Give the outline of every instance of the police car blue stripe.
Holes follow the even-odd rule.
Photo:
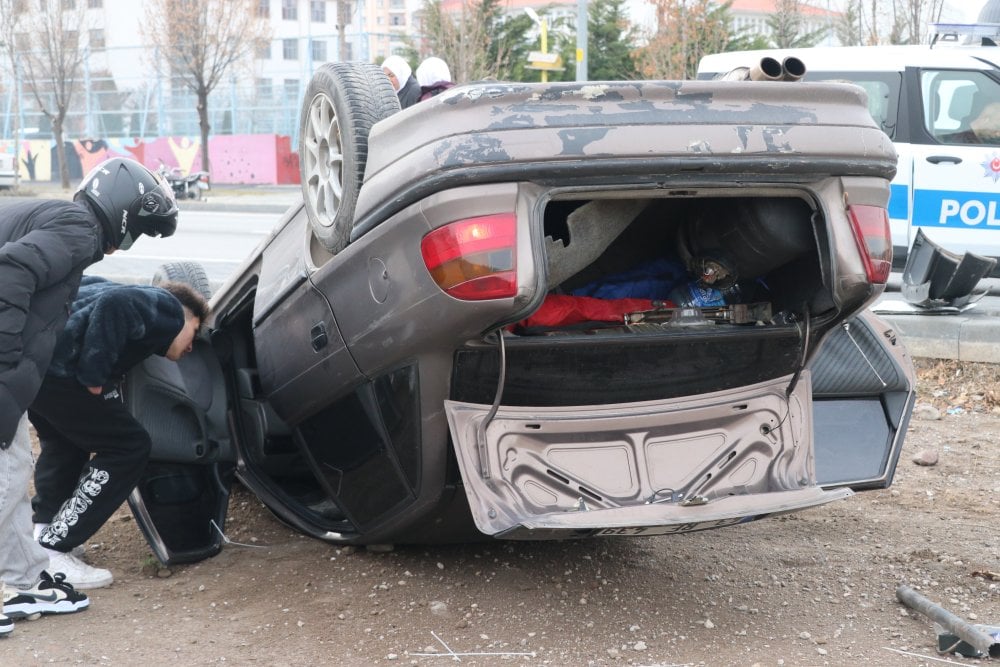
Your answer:
[[[909,197],[908,186],[893,184],[890,187],[890,198],[888,204],[888,214],[891,219],[907,219],[909,216]]]
[[[914,195],[913,216],[912,225],[917,226],[955,228],[1000,229],[1000,195],[981,192],[970,192],[927,190],[917,190]]]

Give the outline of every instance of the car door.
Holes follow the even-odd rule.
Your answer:
[[[969,252],[994,257],[1000,256],[1000,152],[1000,77],[995,73],[982,70],[936,69],[926,68],[909,68],[906,73],[912,84],[909,89],[919,94],[918,107],[920,122],[914,123],[912,145],[912,222],[909,241],[911,247],[918,228],[922,230],[929,239],[955,253]]]
[[[891,483],[915,398],[914,373],[911,360],[891,326],[867,310],[828,333],[810,366],[813,390],[813,416],[816,476],[819,484],[825,488],[848,487],[857,490],[888,487]]]
[[[137,522],[157,558],[166,565],[198,561],[218,553],[224,541],[224,525],[236,457],[227,424],[226,394],[222,370],[210,341],[204,337],[195,341],[193,351],[175,363],[155,354],[130,371],[124,384],[125,399],[131,411],[152,437],[152,451],[147,468],[128,500]]]

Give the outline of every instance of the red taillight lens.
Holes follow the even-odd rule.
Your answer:
[[[848,211],[858,248],[865,266],[868,278],[872,283],[885,284],[890,274],[892,261],[892,247],[888,213],[884,207],[865,205],[849,205]]]
[[[517,291],[516,268],[516,217],[512,212],[467,219],[451,223],[433,231],[422,239],[421,248],[423,259],[432,277],[442,290],[456,298],[466,300],[481,300],[507,298],[515,295]]]

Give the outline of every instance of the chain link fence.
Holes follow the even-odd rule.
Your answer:
[[[200,136],[196,95],[177,77],[162,76],[156,72],[123,76],[111,73],[120,68],[103,64],[119,59],[148,63],[151,55],[148,50],[136,47],[104,50],[89,59],[77,80],[71,106],[64,124],[64,139],[69,140],[107,138],[128,138],[147,139],[169,136]],[[237,134],[267,134],[288,135],[297,143],[298,117],[302,94],[315,67],[337,53],[335,40],[310,37],[290,40],[302,43],[304,48],[295,48],[297,58],[285,59],[283,48],[288,39],[277,39],[272,42],[269,59],[256,59],[252,72],[235,70],[209,95],[208,110],[212,135]],[[14,67],[0,67],[0,140],[13,139],[15,126],[21,128],[19,134],[24,139],[52,139],[51,124],[42,111],[16,62]],[[48,109],[54,108],[51,95],[43,93]],[[361,37],[370,41],[384,36],[367,34]],[[42,90],[54,83],[42,81]],[[356,48],[348,50],[354,58]],[[322,42],[325,48],[315,47]]]

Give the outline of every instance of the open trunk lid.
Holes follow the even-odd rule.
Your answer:
[[[794,382],[792,375],[754,386],[685,398],[612,405],[565,407],[500,407],[490,419],[491,406],[447,401],[445,405],[455,450],[476,525],[484,534],[516,539],[551,539],[556,532],[567,538],[602,534],[631,535],[682,532],[723,526],[833,501],[851,495],[850,489],[824,491],[815,484],[810,383],[807,370]]]

